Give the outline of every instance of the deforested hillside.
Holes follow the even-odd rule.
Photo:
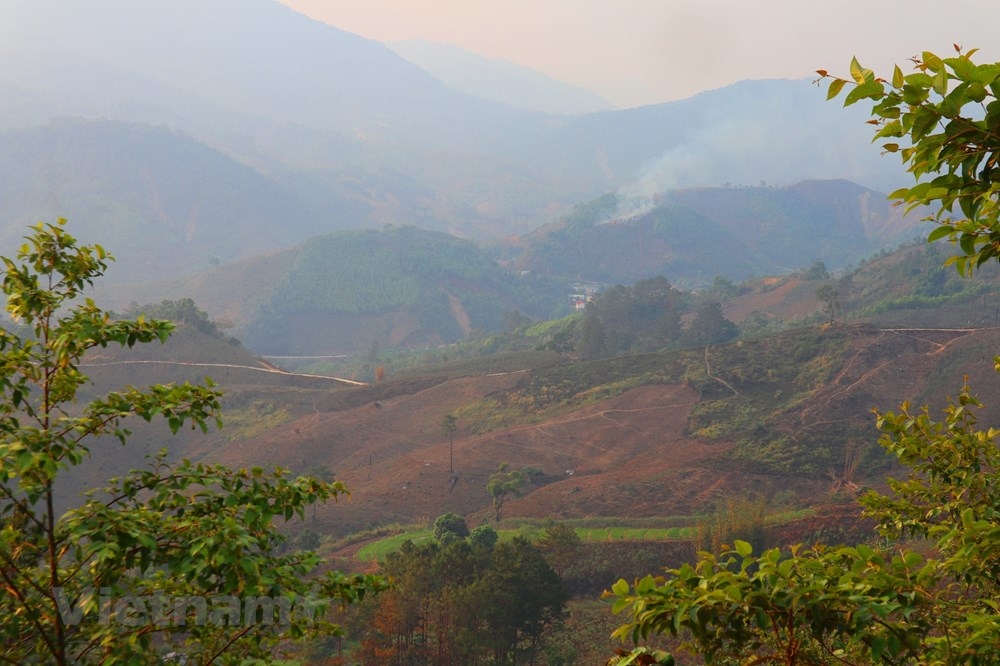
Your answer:
[[[502,463],[542,471],[504,513],[510,517],[659,516],[693,514],[725,497],[782,493],[803,505],[827,502],[834,489],[876,484],[891,467],[877,447],[872,408],[891,409],[905,399],[939,408],[945,395],[959,390],[965,374],[988,406],[984,419],[997,413],[1000,394],[991,359],[999,340],[996,330],[885,329],[871,325],[812,326],[763,338],[708,347],[580,362],[554,352],[508,355],[489,366],[473,362],[413,370],[372,383],[354,383],[311,375],[279,374],[223,339],[212,343],[192,330],[136,358],[134,352],[100,352],[85,368],[99,385],[212,377],[225,392],[223,430],[206,434],[182,432],[173,440],[142,427],[136,431],[150,453],[168,442],[172,455],[244,465],[279,465],[297,471],[328,470],[352,489],[352,501],[320,509],[312,528],[337,535],[383,524],[419,522],[448,511],[486,519],[492,510],[485,483]],[[142,460],[123,460],[112,441],[94,452],[93,474],[103,474]],[[457,418],[453,437],[443,434],[441,422],[449,414]]]

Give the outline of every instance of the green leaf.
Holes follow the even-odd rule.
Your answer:
[[[850,68],[850,73],[852,77],[857,84],[862,85],[869,81],[873,76],[872,70],[862,68],[862,67],[855,56],[851,61]]]
[[[884,89],[881,83],[873,79],[857,86],[845,97],[844,106],[849,106],[863,99],[876,99],[884,94]]]
[[[948,82],[947,73],[943,68],[939,70],[934,78],[933,88],[936,93],[943,96],[943,95],[947,94],[948,88]]]
[[[886,646],[886,639],[881,636],[874,636],[871,641],[871,653],[872,661],[876,662],[880,661]]]
[[[30,327],[30,341],[0,329],[0,388],[9,397],[0,403],[0,425],[7,434],[0,442],[0,483],[6,501],[0,501],[0,549],[6,594],[0,594],[0,635],[4,636],[5,657],[13,663],[57,663],[61,654],[74,663],[147,663],[153,651],[183,651],[194,662],[228,663],[243,656],[268,660],[267,647],[305,632],[304,620],[293,619],[288,625],[255,627],[252,641],[229,644],[230,628],[198,624],[176,628],[153,626],[137,607],[125,623],[91,621],[94,614],[119,597],[150,599],[165,596],[204,598],[241,590],[300,600],[312,589],[311,573],[321,562],[314,554],[280,551],[285,537],[273,521],[274,515],[303,515],[304,506],[328,491],[303,490],[277,475],[257,478],[251,491],[244,486],[246,474],[215,465],[167,462],[166,450],[149,458],[149,466],[128,472],[56,514],[46,510],[46,497],[73,495],[63,473],[85,460],[90,440],[109,435],[128,446],[131,433],[122,421],[133,416],[149,420],[163,417],[174,432],[187,421],[203,429],[208,418],[218,418],[220,394],[208,379],[203,386],[154,384],[145,390],[129,387],[77,405],[77,389],[89,380],[78,370],[88,349],[112,342],[130,346],[165,339],[172,325],[152,320],[115,321],[81,291],[105,270],[107,254],[98,246],[81,246],[57,224],[36,224],[17,261],[1,257],[9,312]],[[72,625],[72,631],[60,631],[47,590],[55,579],[66,596],[58,608],[74,614],[77,602],[88,619]],[[385,588],[380,577],[352,579],[328,596],[348,602]],[[23,424],[11,414],[24,415]]]
[[[897,64],[894,68],[892,80],[892,84],[894,88],[898,89],[902,88],[905,82],[904,76],[902,71]]]
[[[835,98],[842,90],[844,86],[847,82],[843,79],[835,79],[830,82],[827,93],[827,100]]]
[[[948,225],[940,225],[930,232],[927,239],[928,242],[933,242],[947,237],[954,233],[954,229]]]
[[[651,575],[647,575],[638,581],[636,585],[635,591],[637,595],[645,595],[651,593],[656,587],[655,579]]]

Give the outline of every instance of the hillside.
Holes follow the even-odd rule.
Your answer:
[[[8,255],[17,247],[27,225],[68,215],[74,231],[83,241],[113,245],[118,260],[108,278],[115,280],[160,279],[206,269],[211,265],[250,257],[340,228],[367,224],[373,204],[362,195],[331,187],[320,196],[311,191],[303,192],[299,184],[264,174],[188,136],[163,127],[119,122],[64,119],[28,129],[0,132],[0,246]]]
[[[889,465],[876,448],[872,408],[890,409],[903,400],[942,402],[942,395],[957,391],[965,374],[989,406],[984,419],[1000,413],[1000,388],[990,360],[1000,340],[997,330],[893,330],[864,325],[803,328],[767,338],[712,348],[570,363],[552,354],[508,357],[504,366],[485,373],[471,365],[439,374],[423,371],[370,386],[353,387],[330,379],[272,374],[248,358],[240,348],[184,336],[132,358],[133,365],[110,365],[105,352],[86,369],[100,384],[120,382],[136,371],[147,381],[210,375],[225,389],[226,428],[206,436],[183,432],[168,445],[174,454],[241,465],[280,465],[298,471],[328,469],[352,488],[351,501],[319,509],[313,527],[324,533],[342,534],[393,522],[425,522],[448,510],[468,516],[473,524],[486,520],[490,509],[485,483],[501,463],[537,467],[545,473],[523,498],[510,501],[508,517],[663,516],[696,513],[725,497],[780,493],[804,503],[825,502],[839,475],[849,474],[851,483],[877,483]],[[137,428],[138,447],[95,450],[95,475],[142,463],[138,455],[166,443],[165,435]],[[447,413],[458,417],[454,448],[456,483],[448,469],[449,445],[439,426]],[[209,357],[212,365],[180,365]],[[863,464],[845,472],[854,455]]]
[[[723,301],[726,317],[739,324],[744,335],[765,335],[788,327],[820,323],[830,318],[817,296],[817,290],[824,286],[832,287],[837,295],[838,306],[834,316],[836,321],[865,322],[884,327],[947,328],[991,328],[1000,326],[1000,311],[996,308],[1000,291],[1000,268],[987,263],[970,276],[961,277],[953,267],[943,265],[952,252],[946,244],[930,244],[917,240],[892,251],[882,251],[830,276],[810,278],[806,271],[751,280],[715,295]]]
[[[168,299],[191,298],[244,343],[261,354],[360,354],[375,344],[385,349],[432,347],[504,328],[504,317],[513,311],[538,320],[570,311],[568,280],[543,280],[529,275],[521,276],[500,267],[491,253],[474,242],[435,232],[389,225],[378,231],[342,231],[313,238],[295,248],[221,266],[176,280],[100,285],[99,293],[108,306],[121,311],[131,302],[144,303]]]
[[[485,245],[420,228],[385,225],[380,231],[342,231],[315,237],[297,247],[226,264],[174,280],[145,280],[100,287],[110,306],[120,309],[130,303],[191,297],[232,332],[258,353],[314,355],[360,353],[377,343],[382,348],[419,348],[455,342],[473,334],[502,332],[505,315],[515,312],[537,322],[571,313],[571,295],[581,290],[580,283],[606,288],[659,275],[686,289],[709,287],[717,275],[739,281],[752,276],[783,275],[822,259],[830,269],[841,269],[923,232],[915,215],[905,218],[879,194],[845,181],[814,181],[783,188],[702,188],[667,192],[629,214],[631,202],[611,194],[578,207],[569,217],[527,236]],[[813,286],[798,318],[817,310]],[[747,305],[737,321],[774,304]],[[172,256],[166,244],[157,252],[161,262]],[[250,215],[239,223],[246,229],[258,218]],[[200,255],[193,248],[187,255],[192,261]]]
[[[489,255],[472,242],[407,226],[368,232],[345,232],[312,239],[297,250],[292,268],[276,282],[244,333],[248,345],[265,353],[350,353],[369,348],[373,342],[386,347],[434,346],[464,338],[474,332],[499,330],[505,312],[525,311],[537,316],[548,315],[557,297],[543,298],[543,291],[552,291],[552,285],[540,285],[530,278],[520,278],[498,267]]]
[[[551,276],[569,276],[607,284],[628,283],[655,275],[663,275],[676,284],[692,287],[710,285],[716,275],[739,281],[754,276],[786,274],[820,260],[831,268],[840,268],[925,233],[917,212],[906,216],[882,194],[846,181],[805,181],[786,187],[739,187],[678,189],[639,199],[610,194],[575,208],[573,213],[525,238],[523,254],[513,263],[520,268]]]

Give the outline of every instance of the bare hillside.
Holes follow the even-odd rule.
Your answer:
[[[812,330],[819,338],[839,336],[839,354],[819,353],[799,370],[803,374],[820,367],[826,380],[790,402],[768,402],[780,391],[751,377],[746,365],[730,365],[726,360],[765,353],[742,343],[689,355],[704,367],[699,379],[689,367],[687,381],[636,381],[635,388],[572,396],[560,407],[507,426],[482,430],[469,418],[459,418],[454,439],[454,476],[449,469],[449,440],[440,427],[445,414],[461,414],[468,406],[524,394],[543,373],[533,370],[452,378],[432,376],[393,380],[374,386],[351,385],[327,378],[285,375],[225,363],[214,367],[181,365],[177,358],[142,368],[146,376],[212,375],[227,392],[225,428],[205,436],[187,432],[174,439],[138,428],[135,448],[115,445],[95,452],[96,467],[85,485],[95,485],[99,476],[142,463],[140,454],[168,444],[173,454],[241,466],[279,465],[297,472],[329,472],[350,486],[351,500],[318,509],[313,528],[338,535],[392,522],[428,521],[447,511],[460,512],[476,524],[492,516],[486,482],[501,463],[539,468],[545,474],[505,508],[505,516],[573,518],[588,516],[660,516],[696,513],[725,496],[793,490],[804,502],[825,501],[843,454],[829,451],[850,440],[868,456],[855,481],[875,484],[887,470],[887,461],[878,455],[872,408],[893,409],[903,400],[942,402],[945,395],[956,393],[965,374],[988,404],[1000,396],[1000,380],[993,372],[992,355],[1000,343],[998,330],[885,330],[867,326]],[[671,356],[651,355],[640,364],[647,376],[666,372]],[[761,415],[735,426],[720,420],[748,413]],[[830,460],[828,467],[799,465],[795,460]],[[796,338],[776,343],[786,354]],[[122,366],[94,366],[94,375]],[[593,377],[611,370],[592,364]],[[803,455],[780,467],[781,456]],[[984,422],[999,412],[993,407],[984,413]]]

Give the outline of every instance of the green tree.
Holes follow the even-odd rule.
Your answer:
[[[147,318],[166,319],[178,325],[191,326],[208,335],[218,338],[223,337],[223,332],[217,323],[211,320],[207,313],[200,309],[191,298],[184,298],[176,301],[164,300],[157,304],[149,304],[141,306],[131,304],[124,314],[128,317],[135,318],[141,315]]]
[[[502,517],[502,510],[505,502],[511,497],[520,496],[523,487],[529,479],[522,470],[511,470],[506,463],[502,463],[497,472],[492,475],[487,484],[487,491],[492,499],[495,521],[499,523]]]
[[[639,639],[654,633],[689,634],[684,646],[709,660],[755,659],[760,663],[803,664],[837,663],[844,664],[986,664],[997,663],[996,645],[1000,644],[1000,613],[995,600],[1000,596],[1000,454],[996,441],[1000,431],[978,429],[974,411],[980,405],[965,387],[939,423],[931,419],[926,409],[915,413],[905,403],[899,413],[879,414],[880,444],[911,470],[906,480],[890,480],[890,494],[870,492],[861,499],[867,515],[876,519],[881,534],[890,544],[905,538],[928,538],[935,545],[932,557],[900,547],[877,549],[868,546],[796,548],[785,554],[775,548],[754,556],[751,544],[738,540],[718,557],[702,552],[696,565],[669,570],[665,577],[641,579],[633,588],[621,580],[612,589],[616,611],[630,610],[634,618],[615,632],[618,637]]]
[[[471,530],[468,537],[470,544],[474,547],[480,547],[491,551],[495,546],[499,539],[499,534],[490,525],[479,525]]]
[[[717,553],[727,544],[731,544],[737,539],[745,541],[756,547],[763,546],[765,539],[765,524],[768,504],[761,498],[725,498],[710,513],[697,517],[695,544],[698,550]]]
[[[344,494],[344,486],[307,477],[291,478],[282,471],[238,470],[186,461],[168,465],[165,451],[152,458],[147,468],[129,472],[64,512],[56,506],[60,485],[96,444],[128,443],[127,418],[164,419],[173,432],[187,425],[202,430],[219,421],[219,391],[211,384],[153,385],[146,389],[128,387],[77,405],[78,391],[90,382],[79,366],[91,348],[167,340],[174,324],[144,317],[117,322],[81,294],[105,269],[110,258],[100,246],[80,246],[60,222],[35,226],[15,259],[3,258],[3,286],[8,314],[16,325],[0,331],[0,635],[6,663],[87,664],[154,664],[169,650],[183,655],[188,664],[235,663],[246,657],[267,657],[275,640],[331,629],[317,614],[332,600],[350,602],[383,585],[378,577],[347,577],[337,573],[309,579],[319,560],[313,551],[278,552],[284,540],[274,521],[302,518],[306,506]],[[277,619],[267,610],[285,612]]]
[[[407,541],[399,551],[386,556],[383,571],[395,581],[394,589],[373,601],[377,608],[370,622],[364,627],[362,664],[530,664],[541,647],[545,632],[562,622],[567,596],[559,578],[532,544],[520,537],[497,544],[495,530],[478,526],[468,538],[424,542],[418,545]]]
[[[469,536],[469,529],[464,518],[451,512],[449,512],[438,517],[434,523],[434,537],[439,541],[445,541],[451,538],[464,538]]]
[[[899,154],[905,167],[918,181],[912,186],[896,190],[889,195],[910,210],[925,206],[933,207],[930,218],[940,225],[929,234],[929,240],[947,238],[958,245],[961,252],[949,259],[963,275],[993,258],[1000,258],[1000,81],[1000,63],[977,64],[972,60],[975,50],[964,52],[957,45],[955,56],[944,59],[928,51],[913,59],[914,71],[907,75],[897,66],[888,80],[877,76],[854,59],[850,67],[850,78],[833,77],[825,70],[817,71],[822,78],[829,78],[828,99],[837,98],[845,88],[844,106],[871,99],[875,138],[887,152]]]
[[[836,287],[827,284],[819,287],[815,293],[817,299],[822,304],[824,312],[827,314],[830,323],[833,323],[835,317],[839,312],[841,307],[839,294]]]
[[[565,572],[579,556],[582,543],[579,536],[571,525],[561,522],[550,521],[546,526],[544,531],[537,544],[538,548],[560,576],[564,576]]]
[[[586,360],[590,360],[600,358],[606,354],[606,341],[607,337],[605,327],[592,308],[588,307],[585,312],[579,327],[579,340],[577,348],[581,357]]]
[[[830,276],[824,261],[816,260],[805,273],[804,276],[806,280],[826,280],[830,278]]]
[[[685,332],[685,339],[689,344],[704,345],[718,344],[731,340],[739,335],[739,328],[731,321],[725,317],[720,303],[716,301],[709,301],[698,307],[694,317]]]
[[[558,576],[535,546],[522,537],[516,537],[511,541],[498,543],[495,547],[489,571],[473,584],[483,602],[480,613],[492,648],[493,664],[533,663],[540,646],[540,640],[545,629],[562,621],[567,595]]]
[[[729,299],[738,294],[739,290],[732,280],[724,276],[716,275],[713,280],[713,284],[710,291],[714,296],[724,301]]]
[[[880,445],[910,471],[905,480],[889,480],[889,494],[870,492],[860,499],[867,515],[875,519],[888,545],[878,549],[866,546],[795,548],[788,554],[773,548],[755,556],[751,545],[739,540],[719,556],[701,552],[697,563],[666,571],[666,576],[616,583],[610,593],[616,612],[630,611],[632,618],[615,632],[618,637],[638,640],[655,633],[684,635],[684,645],[710,662],[805,664],[1000,664],[996,648],[1000,643],[1000,484],[1000,430],[979,428],[975,413],[980,404],[966,385],[938,421],[904,403],[898,413],[879,413]],[[964,275],[1000,254],[1000,63],[977,65],[956,46],[957,56],[943,59],[927,51],[914,60],[915,72],[907,75],[897,66],[890,80],[880,78],[853,59],[850,79],[831,77],[827,98],[835,98],[850,84],[844,105],[872,99],[876,138],[888,153],[898,153],[918,183],[889,195],[909,207],[934,206],[932,218],[939,223],[928,240],[951,239],[960,252],[948,260]],[[928,554],[894,545],[907,538],[927,539],[933,545]]]
[[[588,304],[578,331],[579,343],[577,348],[583,358],[596,358],[605,355],[660,349],[676,341],[681,329],[681,316],[685,303],[682,295],[662,276],[639,281],[630,287],[615,285],[596,297]]]

